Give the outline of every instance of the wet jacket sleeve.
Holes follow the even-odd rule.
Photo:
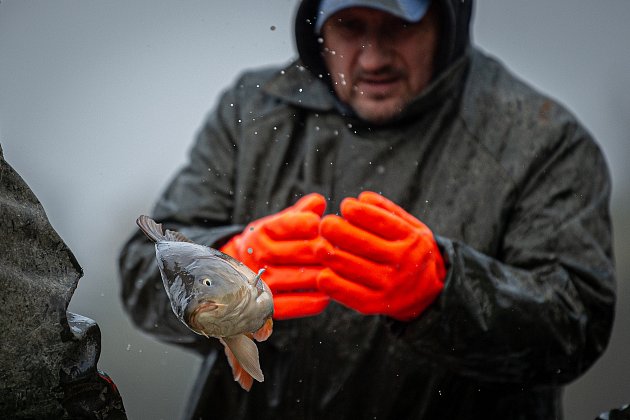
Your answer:
[[[233,164],[235,151],[234,132],[234,102],[229,91],[223,95],[217,108],[206,120],[190,152],[189,162],[173,179],[154,208],[153,217],[167,228],[178,230],[197,243],[213,246],[241,231],[243,227],[231,225]],[[122,281],[122,300],[126,310],[137,327],[163,341],[175,343],[205,351],[211,340],[194,334],[174,316],[156,264],[154,246],[138,230],[124,246],[119,257],[119,268]]]
[[[483,380],[534,386],[564,384],[574,379],[592,365],[606,347],[612,325],[615,297],[615,286],[609,211],[610,182],[607,168],[600,150],[583,130],[572,126],[566,129],[565,136],[553,152],[539,158],[523,181],[510,214],[499,255],[492,256],[484,255],[464,243],[438,236],[437,240],[447,261],[448,272],[443,292],[433,307],[420,318],[405,326],[401,333],[417,352],[429,357],[458,373]]]

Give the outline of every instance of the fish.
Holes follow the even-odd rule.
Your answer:
[[[195,243],[179,232],[172,230],[163,230],[162,226],[148,216],[142,215],[135,220],[140,229],[155,245],[157,264],[173,311],[177,318],[196,334],[217,338],[222,344],[235,381],[246,391],[250,390],[254,381],[263,382],[264,376],[260,366],[258,349],[255,341],[265,341],[273,332],[273,294],[262,278],[263,268],[257,274],[238,260],[216,249]]]

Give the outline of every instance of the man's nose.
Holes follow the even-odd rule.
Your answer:
[[[359,62],[364,71],[375,71],[390,64],[393,56],[392,46],[387,44],[381,36],[370,36],[364,38],[362,42],[360,55],[359,56]]]

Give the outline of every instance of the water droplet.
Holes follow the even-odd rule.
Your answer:
[[[128,344],[126,348],[127,351],[130,351],[131,347],[131,344]]]
[[[276,26],[272,25],[270,28],[271,31],[275,31],[276,30]]]
[[[247,249],[248,254],[251,254],[249,255],[253,254],[253,250],[251,247]]]

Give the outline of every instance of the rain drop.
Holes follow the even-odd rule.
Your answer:
[[[276,26],[274,25],[273,24],[270,28],[271,31],[275,31],[276,30]]]

